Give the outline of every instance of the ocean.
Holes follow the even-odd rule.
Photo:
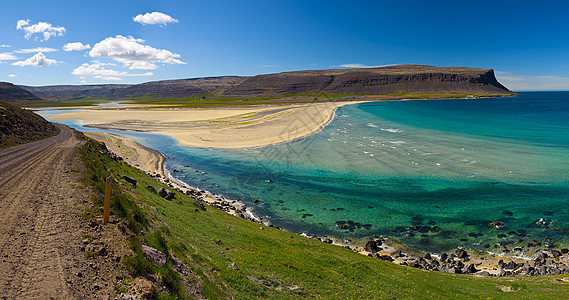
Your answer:
[[[161,152],[167,157],[166,167],[177,179],[194,187],[243,201],[257,215],[277,226],[295,232],[349,239],[363,239],[374,236],[391,237],[411,248],[438,253],[459,247],[495,253],[507,252],[517,246],[538,242],[543,244],[569,245],[569,92],[525,92],[516,97],[488,99],[385,102],[371,102],[344,106],[337,110],[334,120],[319,133],[290,143],[243,150],[210,149],[181,146],[172,138],[153,134],[121,132],[122,135]],[[82,130],[79,122],[63,122]]]

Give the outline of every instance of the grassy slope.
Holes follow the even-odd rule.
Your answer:
[[[323,298],[327,299],[352,298],[446,298],[501,298],[558,299],[567,297],[569,286],[557,280],[565,275],[554,276],[519,278],[478,278],[466,275],[457,275],[419,270],[401,266],[357,254],[349,250],[302,237],[235,217],[209,206],[205,211],[199,208],[190,197],[177,193],[174,201],[167,201],[145,188],[152,184],[157,190],[162,185],[138,170],[123,163],[118,163],[101,154],[101,145],[91,140],[82,150],[88,167],[87,176],[89,182],[102,191],[102,178],[113,173],[116,178],[124,173],[138,180],[137,189],[133,188],[120,179],[114,181],[113,211],[127,219],[134,232],[146,231],[148,235],[136,237],[159,249],[168,250],[190,266],[194,274],[186,279],[199,287],[201,294],[210,299],[233,297],[237,299],[264,298],[284,299],[289,298]],[[184,294],[178,282],[181,277],[172,274],[168,266],[161,268],[153,268],[139,256],[126,263],[135,274],[142,275],[146,272],[161,273],[174,292],[167,297],[179,296]],[[251,280],[247,277],[268,281],[274,287],[269,287]],[[499,286],[512,288],[513,292],[502,292]],[[238,270],[228,268],[229,263],[236,263]],[[303,289],[290,290],[294,285]],[[142,214],[142,218],[132,217],[136,214]]]
[[[50,137],[59,133],[59,129],[55,126],[44,119],[40,116],[30,111],[25,110],[4,101],[0,101],[0,149],[20,144],[32,142]]]

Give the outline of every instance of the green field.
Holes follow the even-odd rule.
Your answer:
[[[95,198],[97,208],[101,205],[103,187],[102,178],[114,174],[112,208],[114,214],[127,220],[130,228],[137,235],[131,242],[138,255],[127,260],[126,264],[134,276],[144,276],[150,274],[160,274],[165,286],[169,287],[170,293],[162,294],[160,298],[185,298],[188,285],[195,287],[208,299],[230,298],[241,299],[302,299],[306,298],[327,299],[446,299],[481,298],[490,299],[513,298],[536,299],[566,299],[569,291],[569,284],[558,280],[566,275],[535,277],[478,277],[425,271],[401,266],[358,254],[348,249],[335,246],[232,216],[206,204],[205,211],[191,198],[180,193],[171,201],[165,200],[145,187],[151,185],[157,189],[164,186],[138,170],[122,162],[118,162],[101,153],[102,145],[89,139],[81,151],[86,165],[85,180],[99,192]],[[166,266],[156,267],[149,263],[140,252],[138,239],[160,250],[173,254],[189,266],[192,271],[190,275],[182,276],[174,271],[169,262]],[[120,178],[123,173],[138,180],[137,189],[133,188]],[[238,269],[229,267],[233,262]]]

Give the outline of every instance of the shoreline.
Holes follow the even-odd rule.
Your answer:
[[[497,254],[488,252],[484,253],[470,253],[466,250],[460,248],[450,253],[430,254],[409,248],[389,237],[380,237],[363,239],[354,241],[347,239],[325,236],[320,236],[304,233],[295,233],[302,236],[349,249],[360,254],[416,268],[452,273],[472,274],[476,276],[532,276],[569,273],[569,249],[554,249],[550,248],[537,250],[533,256],[519,257],[512,255]],[[178,191],[190,196],[201,202],[222,210],[229,214],[249,220],[260,224],[289,232],[285,229],[277,227],[255,215],[252,210],[241,201],[228,199],[223,196],[193,187],[188,184],[177,179],[164,166],[165,158],[160,152],[141,145],[134,141],[120,136],[103,133],[85,133],[89,136],[101,141],[114,141],[107,146],[109,150],[122,157],[128,163],[140,169],[148,175]],[[119,154],[137,153],[139,158],[147,156],[138,154],[148,152],[151,156],[160,157],[158,165],[153,164],[154,168],[148,166],[148,162],[153,160],[138,161],[132,157],[125,157]]]
[[[333,120],[336,110],[342,106],[370,101],[344,101],[339,102],[310,103],[287,105],[266,105],[258,106],[199,109],[195,108],[181,108],[129,107],[118,109],[116,107],[104,108],[99,107],[86,109],[80,112],[61,112],[51,115],[49,111],[43,114],[55,121],[70,120],[82,120],[86,127],[101,129],[146,132],[170,136],[177,140],[180,145],[205,148],[236,149],[246,149],[281,144],[305,138],[319,132]]]

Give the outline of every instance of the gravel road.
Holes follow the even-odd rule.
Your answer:
[[[104,226],[79,217],[91,204],[92,193],[86,188],[81,187],[80,176],[83,165],[76,152],[81,143],[76,137],[73,131],[62,125],[56,125],[62,130],[59,135],[48,139],[0,150],[0,299],[107,299],[116,297],[115,283],[128,275],[120,263],[122,256],[117,249],[124,239],[117,233],[118,221]],[[86,255],[90,249],[96,255]]]

